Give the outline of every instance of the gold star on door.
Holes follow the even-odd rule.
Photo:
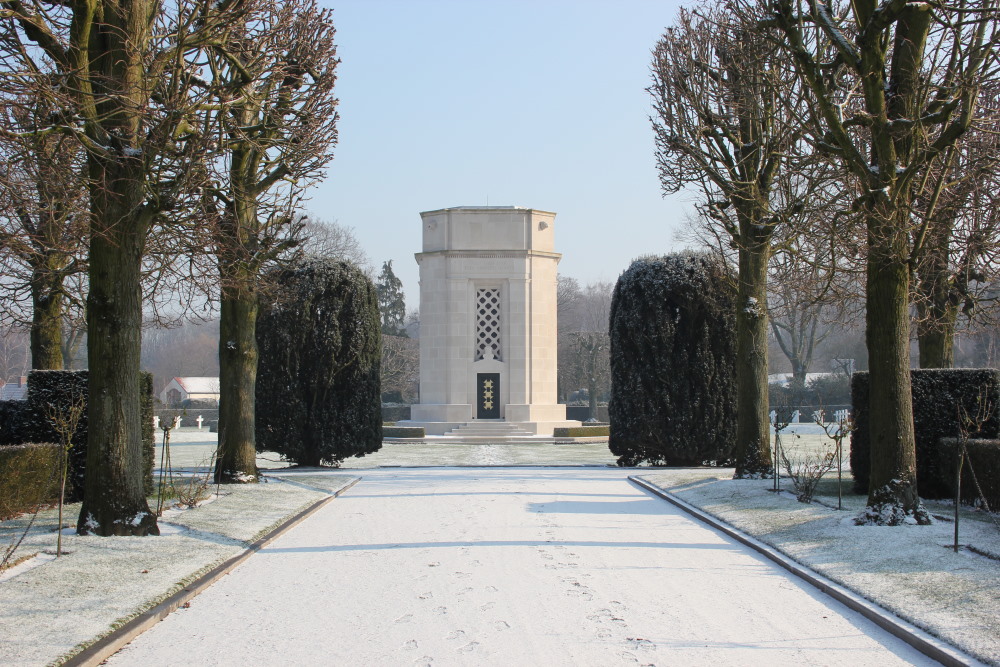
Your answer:
[[[483,408],[486,410],[492,410],[493,406],[493,381],[488,379],[483,382]]]

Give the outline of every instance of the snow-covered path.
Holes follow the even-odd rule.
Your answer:
[[[282,537],[113,657],[108,665],[257,664],[404,665],[646,665],[753,664],[786,665],[936,664],[859,616],[812,589],[758,555],[694,521],[629,483],[623,470],[594,468],[560,469],[371,469],[355,487]]]

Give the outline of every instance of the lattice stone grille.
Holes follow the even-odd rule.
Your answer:
[[[500,320],[500,288],[477,289],[477,336],[475,361],[491,358],[501,361]]]

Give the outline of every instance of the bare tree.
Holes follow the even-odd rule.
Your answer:
[[[866,308],[870,377],[871,477],[867,510],[857,521],[894,525],[911,516],[921,523],[930,521],[918,500],[909,362],[910,276],[923,244],[911,242],[926,235],[926,224],[913,224],[914,198],[919,180],[942,159],[973,122],[981,83],[995,68],[996,5],[993,0],[966,2],[961,4],[865,0],[833,5],[817,0],[774,0],[772,22],[782,31],[782,50],[791,58],[810,99],[809,110],[816,146],[837,159],[851,177],[851,186],[861,194],[854,204],[866,231]]]
[[[73,294],[67,291],[67,278],[86,269],[83,253],[87,225],[86,208],[86,187],[83,171],[84,156],[79,143],[69,134],[44,132],[61,111],[51,105],[51,99],[41,96],[26,100],[22,94],[8,98],[0,111],[0,125],[6,129],[0,135],[0,261],[5,275],[0,292],[6,305],[2,318],[18,318],[22,299],[30,302],[30,320],[32,369],[62,369],[64,365],[62,339],[65,313]]]
[[[922,252],[918,252],[915,274],[916,327],[920,368],[948,368],[954,365],[955,336],[960,316],[970,319],[980,313],[981,295],[996,272],[1000,234],[1000,196],[996,171],[1000,164],[1000,99],[992,88],[980,94],[980,116],[970,128],[920,180],[914,208],[915,215],[922,220],[916,231],[920,236],[914,242],[923,246]]]
[[[373,268],[372,261],[362,247],[352,228],[342,225],[336,221],[328,221],[309,216],[302,219],[300,248],[303,253],[318,256],[345,259],[355,264],[367,275],[373,278]]]
[[[302,217],[294,215],[307,187],[322,178],[337,138],[334,88],[337,60],[331,11],[319,9],[314,0],[293,0],[283,3],[264,1],[255,6],[249,21],[232,27],[215,43],[209,65],[213,76],[212,87],[217,93],[216,111],[206,122],[218,130],[223,159],[207,166],[216,171],[218,186],[212,188],[209,209],[217,211],[212,232],[221,284],[219,453],[216,468],[216,482],[249,482],[257,480],[254,421],[254,397],[257,363],[256,324],[261,276],[265,269],[297,245]]]
[[[29,99],[46,98],[51,108],[65,110],[32,134],[64,134],[75,139],[85,151],[88,190],[89,290],[87,299],[89,380],[87,481],[77,531],[102,535],[142,535],[159,533],[155,516],[149,509],[143,490],[139,371],[142,265],[150,230],[167,222],[166,215],[179,206],[197,173],[185,167],[205,148],[188,120],[199,103],[190,86],[196,78],[191,57],[223,31],[225,23],[241,19],[242,0],[160,3],[153,0],[82,0],[71,3],[52,3],[41,0],[1,0],[3,31],[0,35],[1,87]]]
[[[738,252],[737,343],[737,408],[736,477],[756,477],[771,471],[767,373],[768,367],[767,272],[776,232],[805,207],[804,202],[821,195],[803,144],[799,87],[779,58],[773,43],[762,34],[754,11],[734,12],[731,2],[702,8],[694,12],[682,9],[654,49],[652,71],[653,120],[661,185],[668,195],[694,184],[702,193],[701,213]]]

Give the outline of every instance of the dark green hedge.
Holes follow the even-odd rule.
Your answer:
[[[606,425],[600,426],[561,427],[554,428],[553,437],[586,437],[609,436],[610,432],[610,426]]]
[[[994,409],[979,431],[969,435],[976,438],[995,439],[1000,437],[1000,371],[993,369],[928,369],[911,371],[911,378],[916,447],[918,491],[921,497],[930,499],[947,498],[951,495],[953,463],[945,458],[938,442],[943,438],[954,438],[960,435],[960,409],[974,416],[982,399],[987,401]],[[850,457],[856,492],[864,494],[868,492],[870,472],[870,450],[868,405],[869,389],[869,373],[857,372],[852,377],[852,399],[856,429],[852,434]]]
[[[262,304],[257,326],[259,355],[255,425],[257,450],[278,452],[284,459],[305,466],[336,464],[348,457],[361,456],[379,450],[383,437],[380,393],[381,327],[375,287],[362,271],[346,261],[306,257],[303,261],[271,273],[276,297]]]
[[[88,377],[87,371],[36,370],[29,372],[27,399],[23,401],[0,402],[0,444],[54,443],[61,439],[49,421],[49,406],[64,413],[76,395],[81,395],[86,402]],[[142,443],[145,468],[144,487],[148,496],[153,489],[152,469],[154,462],[154,454],[152,373],[143,372],[140,379],[142,428]],[[67,503],[82,500],[84,486],[88,428],[86,407],[78,423],[70,455],[70,471],[67,483]]]
[[[614,289],[610,318],[611,396],[608,408],[610,423],[609,447],[620,465],[631,466],[646,462],[659,465],[683,466],[730,463],[735,440],[736,419],[735,336],[735,284],[725,265],[704,254],[687,253],[636,260],[621,276]]]
[[[961,483],[962,502],[972,505],[980,505],[980,498],[975,482],[977,481],[990,510],[994,512],[1000,512],[1000,439],[973,439],[966,442],[968,458],[964,466]],[[945,438],[940,441],[941,457],[946,464],[945,475],[949,482],[949,497],[953,498],[955,494],[955,471],[958,460],[957,456],[960,440],[952,438]]]
[[[420,427],[382,426],[383,438],[425,438],[425,427]]]
[[[54,444],[23,444],[8,446],[0,446],[0,520],[4,520],[33,509],[39,505],[56,501],[58,497],[59,485],[59,468],[61,448]]]

